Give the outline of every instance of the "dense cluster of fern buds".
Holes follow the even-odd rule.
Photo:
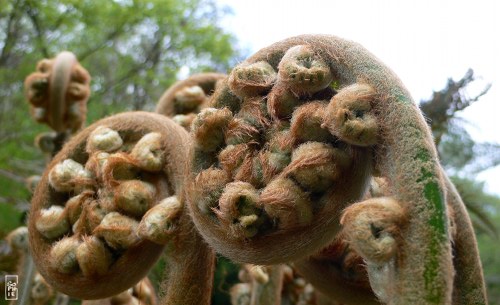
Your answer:
[[[332,36],[308,35],[288,39],[263,49],[234,68],[229,75],[200,74],[177,83],[164,93],[154,114],[142,112],[118,114],[97,122],[75,135],[53,159],[37,186],[32,204],[29,227],[31,248],[40,273],[57,289],[81,298],[99,298],[122,292],[141,280],[168,244],[168,258],[162,304],[209,304],[216,252],[242,265],[241,282],[231,289],[232,304],[316,304],[329,298],[344,304],[477,304],[486,302],[483,279],[470,221],[456,192],[439,165],[428,127],[407,92],[394,74],[359,45]],[[27,92],[36,118],[51,125],[55,130],[80,128],[82,120],[67,124],[85,97],[82,85],[89,84],[82,67],[72,64],[66,78],[48,77],[51,67],[58,67],[57,60],[39,64],[38,73],[27,78]],[[56,112],[57,116],[46,116],[53,109],[45,107],[47,79],[64,79],[68,100]],[[38,145],[52,152],[53,133],[39,138]],[[455,272],[460,273],[466,260],[472,275],[465,280],[452,277]],[[472,255],[463,252],[463,245],[472,243]],[[66,53],[64,62],[74,63]],[[455,252],[452,258],[452,240]]]
[[[348,202],[358,199],[362,196],[369,176],[371,151],[365,148],[376,143],[378,128],[371,110],[376,97],[375,91],[367,84],[356,84],[340,89],[335,87],[333,73],[325,60],[306,45],[299,45],[288,49],[275,68],[265,60],[244,62],[233,70],[226,81],[217,87],[207,108],[203,109],[192,124],[193,147],[192,160],[193,179],[189,194],[194,219],[201,233],[214,244],[218,251],[238,261],[256,261],[260,263],[272,263],[279,259],[290,259],[292,254],[284,244],[292,244],[302,247],[297,239],[305,236],[283,238],[284,232],[290,233],[299,228],[311,230],[308,238],[312,240],[321,235],[311,233],[324,214],[336,217]],[[249,240],[268,240],[260,243],[260,254],[244,255]],[[318,243],[317,247],[301,248],[303,254],[318,250],[325,245]]]
[[[123,251],[139,243],[142,238],[162,243],[168,236],[168,229],[180,210],[180,202],[174,197],[161,198],[166,193],[159,188],[166,182],[156,174],[163,169],[164,163],[161,134],[153,132],[141,136],[130,132],[123,134],[124,141],[118,132],[105,126],[99,126],[89,136],[86,147],[88,159],[86,164],[81,164],[69,158],[53,166],[48,177],[50,186],[63,197],[70,196],[66,202],[54,201],[52,205],[43,208],[36,220],[36,229],[48,240],[55,241],[50,252],[52,267],[62,273],[72,273],[80,271],[86,276],[105,274],[114,260],[118,259]]]
[[[177,185],[169,175],[176,172],[169,172],[167,162],[168,155],[167,142],[176,135],[168,132],[168,127],[162,124],[163,116],[146,113],[125,113],[96,123],[72,139],[49,165],[34,196],[32,213],[30,218],[31,232],[30,237],[40,251],[39,255],[48,261],[40,270],[45,275],[54,273],[57,277],[80,278],[89,285],[98,285],[96,278],[103,280],[119,266],[137,260],[137,252],[147,248],[151,253],[141,253],[150,264],[140,269],[118,288],[113,288],[114,293],[125,290],[146,274],[148,268],[160,254],[162,249],[172,238],[183,205],[175,195]],[[110,291],[94,291],[97,297]],[[82,297],[90,297],[85,292],[81,292]],[[56,282],[55,287],[62,290]]]

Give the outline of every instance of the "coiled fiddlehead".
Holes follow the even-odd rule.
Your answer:
[[[140,280],[160,255],[164,246],[165,235],[171,234],[182,206],[173,196],[181,194],[184,157],[182,153],[188,146],[186,132],[169,120],[159,115],[138,112],[122,114],[101,120],[86,129],[70,140],[51,162],[38,185],[33,198],[29,222],[31,248],[40,273],[58,290],[73,296],[85,299],[99,298],[121,292]]]
[[[36,69],[37,71],[29,75],[25,81],[25,95],[31,105],[31,113],[35,120],[47,124],[57,132],[64,132],[68,130],[73,133],[80,129],[84,124],[86,116],[86,104],[90,94],[90,75],[78,62],[73,53],[65,51],[60,53],[54,59],[44,59],[39,62]]]
[[[155,112],[171,118],[180,125],[189,130],[192,122],[198,113],[207,106],[208,99],[213,93],[219,81],[224,79],[225,75],[217,73],[199,73],[191,76],[184,80],[177,82],[165,91],[158,102]]]
[[[444,202],[445,188],[431,135],[420,112],[399,80],[392,72],[358,44],[331,36],[300,36],[282,41],[261,50],[233,70],[223,91],[225,95],[215,93],[210,102],[212,108],[201,112],[193,123],[192,135],[195,142],[191,158],[193,171],[189,205],[197,228],[208,242],[218,251],[236,261],[260,264],[277,263],[301,258],[316,252],[334,239],[339,230],[340,211],[363,197],[371,170],[370,160],[375,157],[374,167],[388,179],[390,187],[408,216],[408,224],[401,233],[403,243],[397,254],[395,269],[393,303],[450,304],[453,273],[448,219]],[[332,183],[325,187],[310,180],[322,175]],[[315,147],[299,151],[300,145],[311,145]],[[331,167],[343,178],[335,180]]]

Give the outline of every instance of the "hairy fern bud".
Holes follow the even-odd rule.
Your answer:
[[[36,225],[37,230],[48,239],[55,239],[64,235],[69,232],[70,226],[68,219],[66,210],[60,206],[51,206],[50,208],[41,210],[40,216],[37,220]]]
[[[123,141],[118,132],[107,127],[103,126],[99,126],[99,127],[95,129],[89,137],[86,148],[87,152],[92,153],[98,151],[108,152],[112,152],[118,149],[123,145]]]

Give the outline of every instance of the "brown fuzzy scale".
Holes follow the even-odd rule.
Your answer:
[[[364,258],[366,262],[379,265],[385,263],[395,256],[398,250],[401,238],[401,233],[408,220],[405,212],[399,202],[389,197],[377,197],[353,204],[346,209],[341,219],[341,223],[344,226],[343,231],[346,236],[346,239],[356,252]]]
[[[312,47],[305,45],[298,45],[287,50],[280,62],[278,67],[279,71],[279,80],[284,83],[293,92],[299,95],[312,94],[328,87],[333,80],[333,76],[329,66],[325,60],[318,55]]]
[[[212,209],[215,208],[226,184],[231,180],[225,171],[218,169],[210,168],[210,169],[203,171],[196,176],[189,191],[192,197],[196,201],[199,210],[203,213],[207,214],[211,213]]]
[[[207,153],[213,152],[219,149],[224,143],[224,134],[232,118],[231,112],[227,109],[221,109],[205,108],[198,116],[193,123],[192,128],[196,148]]]
[[[242,98],[234,94],[229,87],[228,82],[228,77],[225,77],[216,84],[215,92],[213,94],[208,103],[208,107],[212,107],[221,109],[223,108],[227,108],[234,113],[239,111],[242,103]]]
[[[283,170],[290,162],[290,155],[281,153],[274,153],[268,151],[264,152],[260,152],[254,162],[259,166],[255,166],[253,173],[258,176],[259,180],[259,185],[266,185],[271,182],[273,178]]]
[[[323,123],[323,127],[327,129],[332,133],[344,141],[354,145],[365,146],[373,145],[377,143],[378,131],[378,126],[377,119],[372,110],[372,104],[376,99],[376,92],[371,86],[364,84],[354,84],[340,90],[333,98],[324,112]]]
[[[310,199],[308,194],[303,191],[297,184],[290,179],[284,178],[277,178],[270,182],[263,190],[260,199],[260,203],[268,216],[273,219],[277,227],[281,230],[289,230],[308,225],[313,219],[312,206],[313,204]]]
[[[258,207],[259,195],[256,189],[249,183],[237,181],[227,184],[219,200],[219,210],[215,209],[214,211],[221,221],[228,224],[230,227],[233,235],[238,236],[243,239],[254,236],[257,232],[259,224],[262,223],[261,215],[263,211]]]
[[[76,257],[79,266],[82,271],[83,275],[87,277],[101,276],[106,274],[112,262],[112,254],[105,245],[100,239],[94,236],[86,236],[76,250]]]
[[[223,150],[219,153],[218,158],[221,168],[225,170],[229,176],[234,177],[237,171],[242,164],[248,154],[249,149],[247,144],[239,144],[235,145],[229,145]]]
[[[172,196],[163,200],[148,211],[144,216],[139,224],[138,233],[140,237],[147,239],[159,244],[165,244],[171,240],[177,224],[177,220],[182,209],[182,205],[179,201],[176,196]]]
[[[273,153],[287,154],[291,155],[293,148],[294,143],[293,138],[289,129],[282,130],[276,130],[268,140],[269,149],[268,150]]]
[[[349,167],[352,160],[350,156],[343,150],[335,148],[328,144],[316,142],[308,142],[301,145],[293,151],[291,162],[284,170],[282,175],[292,175],[300,185],[313,192],[325,192],[333,185],[336,180],[340,179],[345,172]]]
[[[61,161],[71,158],[78,162],[85,163],[88,158],[85,148],[88,137],[98,126],[105,126],[124,134],[128,134],[132,131],[143,135],[149,132],[160,132],[165,138],[165,143],[169,143],[165,150],[165,159],[168,160],[161,172],[157,174],[159,178],[150,177],[147,182],[160,186],[157,198],[160,199],[169,196],[171,192],[180,193],[182,189],[184,173],[184,165],[189,145],[186,132],[170,120],[161,115],[142,112],[120,114],[104,119],[95,123],[78,134],[70,140],[48,166],[35,192],[32,202],[31,215],[29,224],[30,232],[30,241],[33,257],[39,271],[54,288],[72,296],[87,299],[103,297],[122,291],[141,279],[155,262],[164,247],[146,240],[140,240],[137,244],[118,256],[105,274],[88,278],[78,271],[69,275],[59,272],[46,263],[51,257],[52,243],[47,241],[36,229],[35,225],[42,209],[56,203],[63,205],[67,198],[49,188],[48,179],[50,170]],[[80,234],[91,234],[94,226],[98,226],[106,214],[100,207],[99,201],[93,201],[92,205],[86,205],[79,220],[75,223],[84,229]],[[84,224],[79,224],[81,219],[85,219]],[[127,277],[122,276],[126,273]]]
[[[97,151],[110,152],[114,151],[118,149],[123,145],[123,141],[120,136],[116,131],[104,126],[96,129],[90,136],[86,146],[86,151],[90,154]]]
[[[105,240],[107,245],[116,250],[125,250],[135,246],[141,241],[140,237],[137,234],[137,228],[139,224],[136,220],[116,212],[110,212],[104,216],[100,223],[92,232],[95,235]]]
[[[32,116],[39,122],[46,123],[57,132],[61,132],[68,130],[75,132],[82,127],[86,117],[86,104],[90,94],[90,76],[86,70],[80,65],[73,54],[69,52],[61,52],[53,59],[49,60],[45,59],[39,62],[37,66],[37,72],[33,73],[26,78],[25,83],[25,94],[28,101],[32,104],[31,111]]]
[[[78,193],[92,187],[94,183],[91,173],[86,170],[83,165],[75,161],[70,158],[68,158],[55,166],[50,170],[49,175],[49,183],[51,187],[55,190],[59,192],[71,192]]]
[[[229,124],[226,131],[225,136],[225,143],[228,145],[247,144],[254,144],[259,142],[259,137],[260,133],[258,129],[253,126],[242,119],[234,118]]]
[[[41,210],[40,216],[36,223],[36,228],[42,235],[48,239],[53,240],[63,236],[70,232],[70,228],[70,224],[69,224],[66,210],[60,206],[51,206],[50,208]]]
[[[102,183],[103,179],[103,169],[105,166],[107,162],[110,155],[109,153],[105,152],[96,152],[91,155],[87,161],[85,165],[85,169],[89,171],[95,177],[98,182],[98,183]]]
[[[285,86],[278,83],[271,91],[268,95],[268,99],[267,108],[269,113],[273,118],[278,119],[290,119],[295,109],[303,103],[298,96],[293,93]]]
[[[126,180],[130,180],[135,179],[138,175],[140,171],[137,163],[129,154],[121,152],[117,152],[119,153],[112,154],[107,157],[101,169],[102,173],[101,177],[103,182],[105,186],[110,188],[120,185],[121,181]]]
[[[326,143],[335,141],[335,137],[326,129],[321,126],[323,120],[324,112],[327,104],[319,102],[310,102],[296,109],[293,114],[291,120],[291,126],[290,131],[295,143],[298,144],[310,141],[324,142]]]
[[[83,207],[89,204],[89,201],[92,201],[92,197],[94,196],[94,192],[90,191],[85,191],[73,197],[66,202],[65,209],[67,213],[69,222],[72,226],[79,218],[83,210]]]
[[[78,235],[92,234],[95,229],[101,222],[106,215],[106,211],[101,206],[99,201],[95,200],[90,201],[92,202],[86,204],[83,208],[79,219],[73,223],[73,232]]]
[[[233,178],[237,181],[242,181],[247,182],[253,185],[258,188],[261,188],[264,177],[265,170],[263,167],[262,160],[260,155],[252,155],[248,154],[243,161],[241,165],[237,170]]]
[[[117,207],[126,214],[135,217],[141,217],[155,204],[156,191],[154,186],[146,182],[138,180],[128,180],[121,183],[114,191],[114,202]]]
[[[197,86],[201,88],[205,94],[207,99],[214,91],[217,83],[225,77],[225,74],[211,73],[199,73],[191,76],[184,80],[175,83],[164,92],[157,105],[155,112],[170,117],[180,114],[188,114],[191,112],[198,113],[200,109],[199,108],[191,109],[179,109],[176,105],[176,96],[179,92],[188,87]]]
[[[240,96],[249,97],[259,95],[265,93],[270,88],[271,88],[275,81],[277,76],[275,70],[265,61],[250,63],[252,64],[244,63],[239,65],[233,69],[229,76],[228,83],[231,91]]]
[[[246,98],[242,104],[241,103],[241,108],[238,113],[235,117],[240,118],[244,120],[257,128],[262,129],[267,129],[271,124],[268,114],[267,115],[266,99],[260,97]]]
[[[50,255],[49,257],[48,264],[52,270],[61,274],[67,275],[76,273],[78,270],[78,262],[76,258],[76,252],[81,242],[76,236],[72,237],[65,237],[54,244],[50,251]]]

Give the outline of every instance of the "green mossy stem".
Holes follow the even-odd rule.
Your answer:
[[[143,278],[150,268],[156,261],[164,247],[146,240],[140,241],[138,245],[129,249],[113,264],[105,275],[88,278],[79,273],[69,275],[56,272],[51,268],[47,262],[52,244],[43,237],[36,229],[35,225],[40,213],[41,209],[46,208],[55,202],[60,202],[66,200],[64,196],[55,192],[49,185],[48,180],[49,173],[52,168],[63,160],[72,158],[81,163],[85,163],[88,158],[85,147],[89,135],[99,126],[106,126],[118,131],[132,131],[142,134],[154,131],[162,134],[166,143],[165,160],[168,160],[162,172],[167,179],[170,187],[159,189],[158,199],[174,194],[181,193],[185,174],[185,162],[188,149],[190,145],[187,132],[169,119],[161,115],[143,112],[129,112],[106,118],[95,123],[73,137],[54,158],[48,167],[35,191],[32,201],[29,220],[30,242],[34,260],[40,273],[55,289],[77,298],[88,299],[97,299],[118,293],[128,288]],[[122,275],[126,273],[126,278]]]

